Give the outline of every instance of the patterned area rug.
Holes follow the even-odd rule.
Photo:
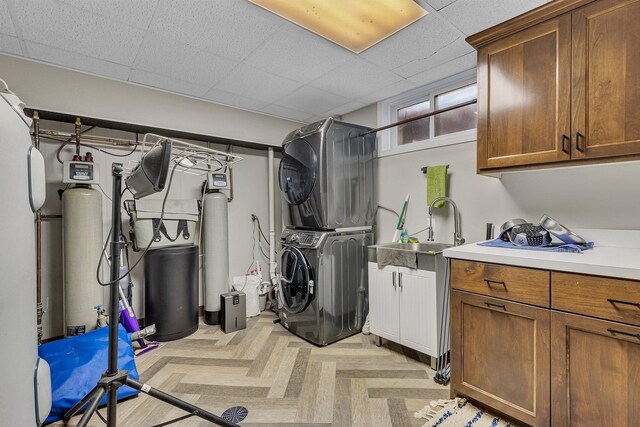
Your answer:
[[[453,400],[442,400],[432,401],[421,410],[413,414],[417,418],[421,418],[429,420],[422,427],[459,427],[463,426],[468,427],[515,427],[509,423],[482,410],[469,403],[466,399],[457,398]]]

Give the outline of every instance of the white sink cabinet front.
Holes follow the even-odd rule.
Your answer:
[[[434,357],[438,355],[438,304],[436,280],[435,272],[392,266],[386,266],[379,269],[377,264],[370,262],[368,266],[369,286],[370,297],[369,302],[370,329],[373,334]]]

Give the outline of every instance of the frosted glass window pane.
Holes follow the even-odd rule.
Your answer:
[[[474,104],[441,114],[435,115],[435,135],[438,136],[476,128],[477,124],[477,105]],[[436,110],[448,107],[468,101],[477,97],[477,86],[474,84],[462,88],[440,94],[435,97]]]
[[[397,144],[400,145],[408,144],[417,141],[422,141],[430,138],[430,118],[425,118],[399,126],[398,125]],[[406,107],[397,110],[397,120],[400,121],[415,117],[430,112],[430,99],[422,102]]]

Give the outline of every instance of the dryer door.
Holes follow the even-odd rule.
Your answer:
[[[299,138],[289,143],[286,147],[283,154],[279,169],[279,180],[280,188],[287,201],[293,205],[299,205],[306,201],[312,191],[316,181],[318,162],[317,156],[310,144],[305,140]]]
[[[302,252],[297,248],[290,246],[285,246],[282,251],[281,260],[281,278],[279,284],[282,305],[285,310],[291,313],[299,313],[306,309],[313,297],[314,289],[313,272],[311,266]]]

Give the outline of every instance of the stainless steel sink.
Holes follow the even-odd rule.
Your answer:
[[[378,263],[378,248],[388,251],[397,252],[398,256],[390,258],[397,258],[398,262],[390,265],[407,266],[410,264],[405,264],[399,261],[408,257],[415,256],[415,261],[411,260],[411,265],[415,265],[419,270],[436,271],[436,264],[441,263],[445,260],[442,255],[442,251],[447,248],[453,247],[453,244],[435,243],[388,243],[371,246],[368,247],[368,261]],[[385,263],[389,261],[381,261]],[[388,259],[385,257],[381,259]]]
[[[418,252],[431,254],[435,254],[440,253],[445,249],[452,247],[453,245],[449,244],[439,243],[385,243],[387,244],[376,245],[379,247],[392,249],[399,250],[405,250],[414,252]]]

